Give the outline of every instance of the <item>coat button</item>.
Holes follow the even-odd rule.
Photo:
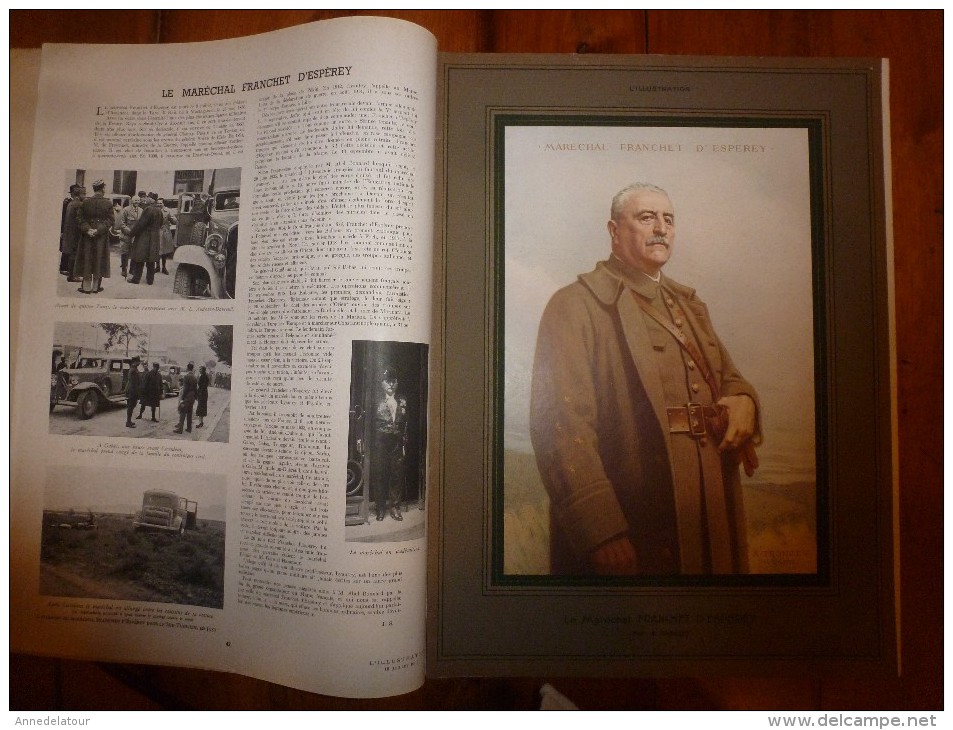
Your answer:
[[[699,384],[697,383],[691,383],[690,387],[693,393],[698,393],[700,389]]]

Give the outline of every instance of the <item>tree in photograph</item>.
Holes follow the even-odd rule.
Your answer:
[[[231,325],[215,325],[208,332],[208,342],[210,347],[217,357],[219,361],[231,366],[232,362],[233,336],[233,329]]]
[[[148,351],[148,336],[146,332],[136,325],[113,323],[102,323],[98,325],[106,334],[106,339],[102,347],[107,352],[115,346],[124,347],[126,357],[130,357],[130,348],[134,345],[136,353],[144,357]]]

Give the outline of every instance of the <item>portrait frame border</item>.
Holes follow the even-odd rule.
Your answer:
[[[819,674],[894,676],[899,665],[899,631],[896,398],[886,65],[882,59],[703,58],[699,57],[442,54],[438,77],[438,142],[433,358],[431,482],[428,534],[428,673],[433,676],[604,675],[660,676],[695,672],[801,674],[807,667]],[[741,119],[818,120],[823,164],[810,167],[812,198],[822,190],[823,216],[812,216],[812,291],[824,304],[815,308],[815,337],[822,332],[826,350],[814,352],[818,403],[826,404],[816,428],[830,434],[830,454],[818,441],[818,485],[828,471],[829,536],[818,531],[819,552],[829,554],[829,572],[803,577],[785,574],[751,582],[751,576],[730,576],[712,583],[662,582],[573,585],[547,576],[533,582],[501,580],[497,556],[500,501],[495,487],[499,473],[498,411],[502,374],[496,348],[503,280],[497,280],[501,221],[496,174],[500,151],[493,146],[496,117],[532,115],[534,123],[547,114],[557,117],[650,117],[653,125],[664,119]],[[632,627],[652,616],[662,621],[688,618],[690,639],[664,636],[651,644]]]
[[[488,143],[493,158],[493,282],[494,298],[493,359],[494,385],[491,432],[493,440],[491,559],[488,584],[492,588],[524,586],[606,587],[645,586],[828,586],[831,577],[830,528],[828,513],[829,458],[828,379],[828,303],[823,288],[827,271],[825,211],[828,119],[826,114],[757,116],[747,113],[706,115],[703,111],[674,116],[669,112],[647,113],[643,111],[625,113],[596,110],[584,114],[578,110],[557,114],[547,111],[514,113],[506,109],[488,109],[492,138]],[[817,572],[808,574],[786,573],[764,574],[604,576],[520,575],[504,572],[504,431],[506,366],[504,352],[506,309],[505,285],[506,275],[505,184],[506,128],[519,126],[554,127],[566,126],[593,127],[802,128],[808,132],[808,164],[810,189],[813,332],[814,346],[816,491],[815,496]]]

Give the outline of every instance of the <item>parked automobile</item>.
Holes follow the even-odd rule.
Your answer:
[[[135,530],[145,530],[175,533],[181,535],[188,529],[196,529],[197,511],[197,503],[180,496],[174,492],[161,490],[146,490],[143,494],[142,506],[141,510],[134,519],[133,526]]]
[[[78,416],[83,419],[92,418],[100,407],[109,404],[125,404],[126,399],[124,394],[129,371],[131,367],[131,360],[127,357],[81,357],[73,367],[68,367],[51,375],[50,412],[58,405],[75,408]]]
[[[125,208],[130,204],[131,196],[124,194],[119,194],[111,193],[104,196],[111,201],[114,207],[118,204],[120,208]]]
[[[163,393],[163,397],[167,398],[179,394],[182,375],[181,374],[181,367],[176,364],[160,365],[160,374],[162,381]]]
[[[209,188],[209,196],[204,200],[200,193],[179,195],[178,224],[176,234],[176,249],[172,260],[177,264],[173,289],[177,295],[189,298],[235,298],[240,192],[240,168],[215,169]]]
[[[92,530],[97,529],[96,517],[90,509],[82,510],[78,508],[71,508],[66,511],[53,511],[44,513],[44,521],[46,525],[61,529]]]
[[[168,197],[159,199],[162,204],[173,216],[170,220],[169,227],[174,242],[177,230],[177,220],[179,204],[179,198],[175,197],[169,198]]]

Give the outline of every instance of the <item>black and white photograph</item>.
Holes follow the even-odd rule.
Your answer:
[[[226,443],[229,439],[233,329],[232,325],[206,325],[66,322],[54,324],[54,341],[52,346],[49,412],[49,433],[58,435],[151,438]]]
[[[345,526],[345,540],[359,542],[395,542],[424,537],[426,420],[428,385],[428,346],[423,343],[357,340],[352,344]]]
[[[202,299],[225,300],[235,299],[241,168],[194,170],[146,170],[72,169],[64,173],[59,246],[57,296],[62,298],[131,299]]]
[[[503,568],[505,575],[614,576],[682,576],[689,580],[731,575],[815,574],[818,562],[812,248],[812,202],[809,131],[804,125],[727,127],[723,122],[677,126],[572,120],[540,125],[527,118],[505,128],[504,264],[505,272],[503,435]]]
[[[62,465],[49,467],[43,503],[39,594],[47,596],[157,602],[213,608],[223,608],[226,528],[225,477],[217,474]]]

